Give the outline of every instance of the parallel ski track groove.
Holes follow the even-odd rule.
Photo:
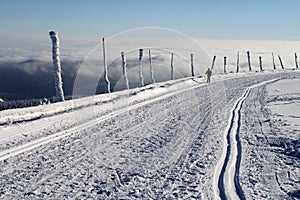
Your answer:
[[[245,198],[244,193],[240,185],[239,180],[239,171],[241,163],[242,153],[242,149],[241,142],[239,137],[239,133],[241,124],[241,112],[242,106],[244,102],[249,95],[252,89],[259,86],[269,83],[277,81],[279,79],[273,79],[266,81],[248,87],[240,98],[236,102],[232,110],[231,109],[231,114],[227,130],[223,133],[226,135],[226,141],[227,146],[226,147],[226,154],[224,159],[222,162],[222,167],[219,175],[218,176],[218,180],[217,184],[218,190],[218,197],[215,193],[215,198],[219,198],[223,200],[227,200],[228,198],[226,193],[226,189],[224,183],[224,179],[229,163],[230,157],[234,156],[231,154],[232,148],[237,148],[237,155],[236,160],[232,159],[235,161],[234,181],[233,179],[236,194],[240,199],[244,200]],[[236,146],[233,146],[231,139],[231,133],[235,125],[237,127],[236,131],[234,135],[235,136]],[[216,168],[215,175],[216,175],[218,168],[218,163]],[[215,183],[214,181],[214,187],[216,187]],[[224,155],[224,149],[222,154]],[[220,162],[222,158],[222,156],[219,161]]]

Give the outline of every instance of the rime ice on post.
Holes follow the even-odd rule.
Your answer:
[[[171,80],[174,80],[174,70],[173,61],[174,53],[171,53]]]
[[[139,49],[139,75],[140,83],[140,87],[143,87],[144,85],[144,80],[142,71],[142,67],[141,63],[143,56],[143,49]]]
[[[54,71],[54,76],[56,95],[57,101],[64,101],[64,98],[63,85],[61,73],[61,69],[60,60],[59,55],[60,57],[59,46],[59,40],[57,32],[53,31],[50,31],[49,34],[52,41],[52,55]]]
[[[152,83],[155,83],[154,75],[152,63],[151,54],[150,48],[149,50],[149,60],[150,68],[150,72]]]
[[[126,62],[125,56],[124,52],[121,52],[122,66],[123,72],[124,78],[125,76],[125,81],[127,89],[129,89],[129,84],[127,75]]]
[[[108,78],[108,70],[106,61],[105,50],[105,43],[104,38],[102,38],[103,50],[103,54],[104,70],[104,74],[105,88],[106,92],[110,93],[111,92],[110,89],[110,82]]]

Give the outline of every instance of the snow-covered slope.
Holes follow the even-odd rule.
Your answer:
[[[296,76],[298,81],[300,76],[298,70],[278,73],[268,72],[263,73],[233,74],[213,77],[213,84],[206,85],[203,78],[188,78],[150,85],[145,87],[54,104],[30,108],[1,111],[0,116],[1,125],[0,130],[0,197],[4,199],[53,199],[72,198],[114,199],[118,198],[137,199],[174,199],[179,198],[210,199],[214,197],[214,191],[219,195],[223,189],[213,180],[222,180],[222,175],[227,180],[231,180],[239,175],[241,190],[246,198],[279,197],[288,198],[288,194],[294,194],[298,186],[296,182],[289,186],[281,185],[286,182],[282,175],[272,167],[265,169],[269,171],[256,170],[262,165],[268,165],[268,158],[257,164],[256,160],[261,158],[260,150],[270,150],[265,147],[254,130],[260,127],[256,120],[262,114],[257,112],[264,108],[262,97],[272,98],[273,93],[266,93],[264,86],[279,83],[281,79],[288,80]],[[277,179],[283,189],[280,193],[271,187],[274,183],[266,181],[262,175],[265,171]],[[288,173],[293,180],[299,180],[299,166],[295,157]],[[223,145],[227,134],[230,135],[229,140],[230,147],[234,149],[238,140],[243,147],[229,151]],[[224,167],[224,173],[216,170],[217,163]],[[232,160],[235,150],[241,159]],[[228,126],[236,127],[235,132],[227,131]],[[232,170],[226,165],[234,166],[238,161],[242,162]],[[229,157],[228,161],[221,158],[224,152]],[[256,192],[262,188],[268,188],[267,192]],[[231,189],[223,188],[226,196]],[[242,138],[234,140],[234,134],[238,135]],[[283,167],[285,161],[279,159]],[[271,100],[268,106],[272,106]]]

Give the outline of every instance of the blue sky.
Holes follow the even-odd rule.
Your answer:
[[[226,39],[253,39],[286,40],[300,40],[300,0],[294,0],[204,0],[0,0],[0,38],[23,38],[30,37],[37,38],[48,37],[48,30],[56,30],[65,37],[108,37],[119,32],[133,28],[153,26],[174,29],[195,38]]]

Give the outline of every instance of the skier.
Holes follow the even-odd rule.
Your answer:
[[[205,74],[207,75],[207,83],[210,83],[210,79],[212,74],[212,71],[210,69],[209,67]]]

